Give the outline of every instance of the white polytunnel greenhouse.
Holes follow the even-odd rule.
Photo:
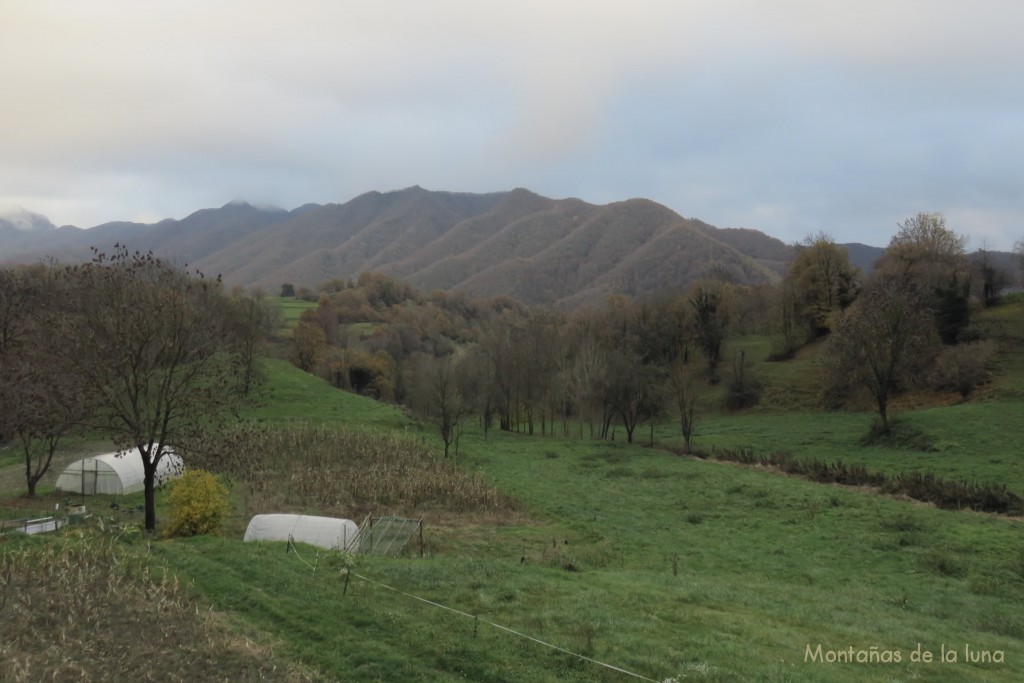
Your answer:
[[[330,549],[347,549],[356,539],[358,532],[358,525],[351,520],[346,519],[294,514],[260,514],[253,517],[248,526],[244,536],[244,541],[286,541],[290,538],[294,541]]]
[[[104,494],[128,494],[144,490],[144,472],[141,454],[137,448],[119,453],[110,453],[84,458],[68,465],[58,477],[55,487],[57,490],[85,495]],[[181,457],[174,452],[167,452],[161,458],[157,466],[155,484],[161,485],[181,475],[184,469]]]

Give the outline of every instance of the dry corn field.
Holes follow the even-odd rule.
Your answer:
[[[100,681],[123,680],[144,681],[307,680],[306,676],[276,658],[273,652],[231,632],[215,613],[200,609],[181,586],[162,571],[153,571],[146,544],[125,542],[97,531],[81,531],[61,535],[44,544],[18,540],[1,540],[7,547],[0,552],[0,681]]]
[[[246,515],[264,512],[293,512],[320,513],[360,519],[367,514],[417,516],[476,514],[500,515],[516,511],[516,502],[488,483],[482,476],[460,469],[452,462],[436,457],[414,438],[383,434],[338,431],[309,426],[248,429],[233,436],[226,454],[207,466],[228,477],[237,493],[244,498]]]

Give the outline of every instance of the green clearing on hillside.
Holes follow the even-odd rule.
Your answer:
[[[267,394],[259,404],[243,411],[243,417],[269,422],[288,422],[296,420],[352,428],[398,430],[406,431],[412,423],[398,407],[382,404],[335,388],[325,381],[299,370],[286,361],[278,359],[264,359],[262,368],[267,379]]]
[[[267,303],[274,307],[280,312],[281,316],[282,327],[289,329],[293,327],[298,321],[304,311],[311,309],[316,308],[317,302],[296,298],[266,297]]]

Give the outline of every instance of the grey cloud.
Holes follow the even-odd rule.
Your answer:
[[[263,0],[178,5],[105,0],[51,12],[41,5],[15,2],[0,27],[0,78],[13,96],[0,112],[0,204],[19,204],[66,224],[92,225],[109,220],[177,216],[239,197],[291,207],[307,202],[344,201],[361,192],[419,184],[436,190],[487,191],[523,186],[551,196],[577,196],[595,203],[642,195],[717,225],[754,227],[789,240],[826,228],[839,238],[885,244],[897,220],[920,210],[948,211],[950,221],[1008,248],[1019,235],[1024,204],[1017,187],[1024,156],[1018,122],[1024,118],[1024,95],[1015,84],[1024,49],[1014,32],[1024,21],[1024,6],[1014,0],[823,3],[812,0],[651,0],[629,3],[528,1],[484,3],[400,0],[386,4],[297,0],[286,6]]]

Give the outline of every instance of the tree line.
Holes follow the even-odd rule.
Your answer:
[[[111,255],[96,252],[92,261],[80,265],[38,264],[0,269],[0,436],[17,444],[24,457],[26,482],[30,497],[49,468],[60,441],[70,435],[82,433],[107,437],[121,450],[139,449],[144,471],[145,527],[155,528],[154,485],[157,465],[173,449],[198,452],[234,409],[254,393],[259,381],[257,357],[273,319],[269,309],[258,299],[225,293],[222,284],[155,258],[152,254],[130,253],[119,245]]]
[[[804,239],[780,283],[755,287],[735,285],[711,274],[684,291],[667,290],[633,299],[612,295],[603,307],[569,312],[525,306],[504,297],[473,301],[459,293],[423,293],[377,273],[365,273],[353,281],[334,280],[320,287],[316,307],[304,313],[290,341],[292,362],[340,387],[410,406],[436,426],[447,455],[457,444],[462,424],[473,418],[485,429],[585,436],[633,441],[638,428],[662,419],[677,419],[686,451],[690,451],[695,417],[711,386],[722,385],[725,409],[738,410],[757,404],[762,387],[756,368],[742,352],[725,358],[726,341],[742,334],[768,335],[775,340],[770,360],[785,361],[809,343],[824,343],[820,388],[823,407],[840,408],[867,399],[875,407],[881,432],[890,430],[890,399],[894,394],[919,388],[953,390],[967,396],[983,378],[993,350],[971,323],[976,307],[996,304],[1002,291],[1015,280],[983,250],[968,258],[965,238],[950,230],[940,214],[920,213],[903,222],[869,275],[852,266],[848,254],[824,232]]]
[[[1013,279],[982,250],[968,259],[965,239],[948,228],[941,214],[919,214],[903,222],[869,276],[851,266],[847,253],[824,233],[805,239],[780,283],[755,287],[734,285],[710,274],[686,290],[666,290],[634,299],[614,295],[601,307],[568,312],[525,306],[505,296],[475,301],[459,293],[423,292],[374,272],[321,285],[315,307],[304,313],[283,350],[296,365],[343,388],[409,406],[435,426],[448,454],[457,449],[462,426],[472,418],[484,429],[633,441],[639,428],[667,419],[677,420],[685,450],[690,451],[696,417],[707,407],[709,387],[719,386],[726,410],[756,406],[762,388],[756,368],[742,352],[726,357],[727,341],[739,335],[767,335],[775,339],[771,359],[783,362],[809,343],[822,343],[821,402],[826,409],[872,402],[881,432],[889,430],[891,397],[921,387],[969,395],[984,378],[995,347],[971,323],[976,307],[994,304]],[[265,301],[153,257],[119,248],[78,266],[46,263],[0,269],[0,439],[15,442],[23,455],[29,495],[48,470],[61,439],[80,432],[108,436],[119,448],[140,450],[145,473],[146,528],[155,527],[153,481],[158,463],[173,448],[201,454],[235,408],[251,398],[260,383],[258,357],[278,321]],[[1024,240],[1016,248],[1024,266]]]

